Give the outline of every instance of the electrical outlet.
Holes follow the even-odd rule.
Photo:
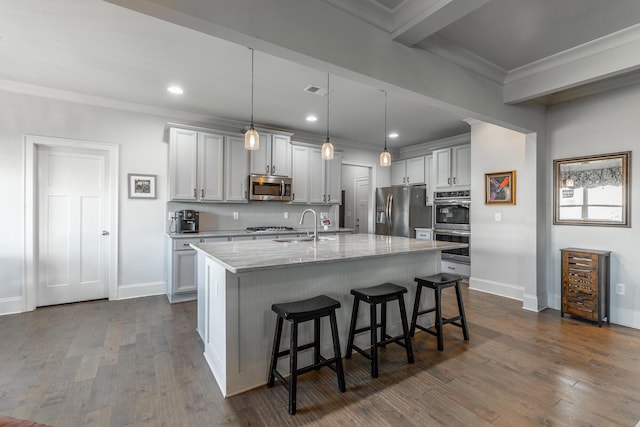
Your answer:
[[[625,284],[619,283],[617,284],[616,285],[616,293],[619,295],[624,295],[625,293]]]
[[[502,220],[502,214],[500,212],[496,212],[495,214],[494,212],[494,221],[497,222],[501,222]]]
[[[170,221],[174,219],[174,214],[173,212],[169,212],[168,215],[168,220]]]
[[[289,214],[288,212],[284,212],[284,219],[288,219],[289,218]]]
[[[233,218],[234,220],[238,220],[239,218],[239,213],[234,211],[233,214]]]

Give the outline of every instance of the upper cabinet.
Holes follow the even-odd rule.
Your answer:
[[[169,199],[185,201],[223,201],[223,160],[224,136],[219,134],[200,132],[194,130],[175,128],[170,128],[169,181]]]
[[[391,169],[391,185],[400,185],[425,184],[425,157],[418,157],[400,161],[392,162]]]
[[[249,157],[247,151],[244,147],[244,136],[227,136],[225,143],[225,185],[224,200],[231,202],[248,202],[248,181]]]
[[[426,194],[425,201],[427,206],[431,206],[433,203],[434,193],[433,182],[435,181],[434,176],[435,169],[433,166],[433,155],[429,155],[424,157],[424,172],[426,188]]]
[[[433,151],[433,162],[435,180],[434,187],[439,188],[466,187],[470,186],[470,145],[457,146]]]
[[[250,169],[252,174],[260,174],[286,176],[291,176],[291,152],[290,135],[274,134],[260,132],[260,146],[259,150],[251,151],[250,160]]]
[[[292,191],[294,198],[292,203],[327,204],[341,204],[341,189],[342,153],[335,151],[333,160],[323,160],[321,157],[321,152],[320,148],[297,145],[292,145]]]

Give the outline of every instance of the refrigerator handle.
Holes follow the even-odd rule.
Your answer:
[[[390,228],[392,225],[392,220],[393,222],[392,214],[393,196],[391,193],[388,197],[387,209],[388,211],[388,221]]]

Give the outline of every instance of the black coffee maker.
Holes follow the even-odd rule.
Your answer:
[[[192,210],[180,210],[175,213],[175,217],[177,222],[176,232],[181,233],[197,233],[199,230],[199,212]]]

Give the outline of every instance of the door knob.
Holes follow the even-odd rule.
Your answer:
[[[103,230],[101,234],[104,236],[108,236],[109,234],[109,232],[105,230]]]

